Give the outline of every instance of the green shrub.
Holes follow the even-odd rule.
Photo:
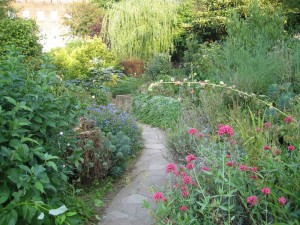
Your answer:
[[[69,212],[65,213],[67,209],[64,205],[65,193],[67,189],[67,171],[63,166],[64,163],[57,153],[60,148],[59,144],[56,140],[66,130],[71,128],[76,114],[74,111],[76,105],[71,104],[74,99],[56,96],[53,91],[60,83],[55,74],[48,70],[46,65],[42,65],[38,72],[31,70],[23,61],[25,57],[17,52],[12,52],[0,63],[0,141],[1,145],[0,160],[1,197],[0,204],[0,224],[61,224],[65,222],[76,224],[81,223],[76,212]]]
[[[157,80],[160,76],[171,75],[172,71],[172,65],[170,61],[170,56],[164,54],[160,54],[160,55],[155,56],[149,63],[146,67],[145,74],[145,76],[149,77],[150,80]]]
[[[73,43],[68,44],[66,47],[54,49],[50,53],[53,57],[54,63],[60,71],[61,74],[64,80],[75,79],[86,79],[91,77],[91,71],[93,67],[93,60],[95,61],[96,59],[101,61],[101,67],[106,68],[110,66],[115,66],[117,65],[115,56],[112,52],[107,50],[105,45],[100,38],[95,38],[85,42],[81,41],[77,41]]]
[[[33,20],[26,20],[18,18],[11,19],[9,18],[0,19],[0,31],[1,29],[0,38],[0,58],[4,56],[8,50],[7,47],[15,46],[20,49],[22,54],[26,56],[29,59],[40,57],[42,52],[42,46],[38,43],[39,39],[38,34],[38,27]]]
[[[117,95],[132,94],[136,92],[140,86],[142,81],[136,78],[130,77],[129,78],[122,80],[118,81],[117,84],[111,87],[110,88],[110,92],[111,92],[113,97],[115,97]]]
[[[132,111],[135,116],[141,121],[152,125],[166,129],[166,128],[173,127],[179,117],[181,113],[181,105],[179,101],[169,97],[160,96],[156,96],[152,97],[148,95],[144,94],[142,95],[138,95],[133,98],[132,103]]]

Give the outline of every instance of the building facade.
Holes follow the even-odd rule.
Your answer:
[[[19,16],[25,19],[34,19],[39,27],[40,31],[41,41],[40,41],[43,46],[44,51],[48,51],[53,48],[58,47],[64,46],[71,38],[68,34],[68,28],[63,25],[63,19],[66,15],[65,11],[68,4],[75,2],[82,2],[79,0],[19,0],[15,0],[14,6],[17,10]]]

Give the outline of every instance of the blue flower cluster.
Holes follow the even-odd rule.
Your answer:
[[[124,111],[121,111],[115,107],[111,104],[106,105],[102,105],[98,107],[93,106],[91,107],[86,107],[89,113],[89,117],[95,121],[102,131],[106,133],[110,132],[115,135],[121,131],[125,133],[131,140],[131,148],[135,153],[142,147],[142,143],[141,130],[138,126],[136,120],[128,113]]]

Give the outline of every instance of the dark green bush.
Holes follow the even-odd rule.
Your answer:
[[[117,84],[111,87],[110,88],[110,92],[111,92],[113,97],[115,97],[117,95],[132,94],[137,91],[139,87],[141,84],[141,80],[140,80],[136,78],[131,77],[126,79],[118,81]]]
[[[164,128],[169,128],[174,126],[179,117],[181,113],[181,104],[179,101],[169,97],[160,96],[156,96],[152,97],[148,95],[144,94],[142,95],[138,95],[133,98],[132,103],[132,111],[135,116],[141,121],[148,124],[159,127]]]
[[[160,54],[160,55],[155,56],[153,60],[149,62],[149,63],[146,68],[145,72],[145,76],[148,77],[149,77],[150,80],[154,80],[160,77],[161,76],[170,75],[172,72],[172,65],[170,61],[170,56],[164,54]]]
[[[54,154],[53,150],[60,149],[59,143],[55,141],[66,130],[72,128],[75,116],[72,98],[65,98],[57,96],[53,93],[54,87],[60,84],[54,73],[48,71],[46,66],[42,66],[41,70],[37,72],[30,69],[23,61],[25,57],[17,52],[8,52],[7,58],[0,63],[0,141],[1,145],[0,158],[0,177],[1,183],[0,187],[1,191],[0,206],[0,224],[62,224],[66,221],[73,224],[78,224],[79,220],[73,219],[77,217],[76,212],[64,213],[67,209],[63,206],[64,196],[67,186],[67,182],[68,178],[61,158]],[[55,209],[61,206],[62,208],[53,211],[48,210]]]

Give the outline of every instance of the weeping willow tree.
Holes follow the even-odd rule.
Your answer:
[[[112,7],[107,13],[104,19],[103,26],[104,36],[109,42],[113,50],[117,52],[121,59],[130,58],[137,58],[147,60],[160,53],[170,53],[173,49],[173,38],[175,31],[176,22],[177,0],[127,0],[114,4]]]

